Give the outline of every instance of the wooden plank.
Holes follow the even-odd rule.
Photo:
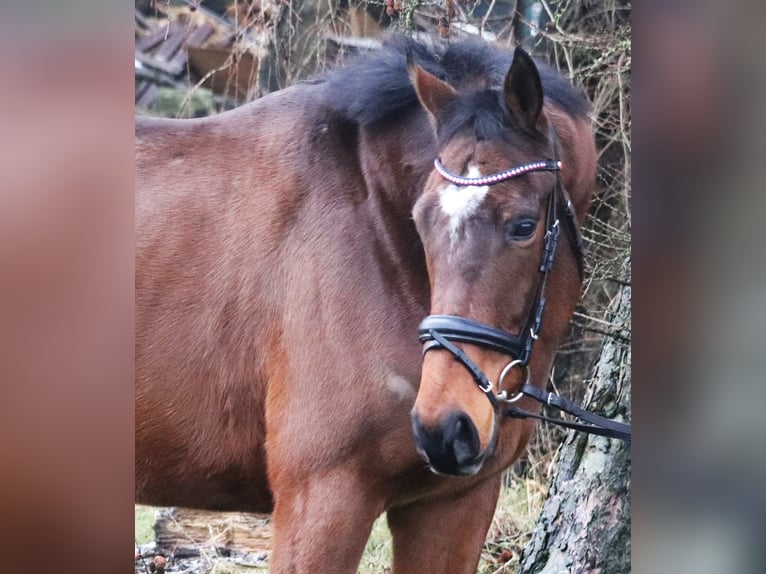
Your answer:
[[[158,60],[153,57],[146,54],[139,53],[135,53],[135,59],[137,60],[146,66],[164,73],[170,76],[175,77],[178,73],[176,69],[172,67],[166,62]]]
[[[250,552],[270,552],[272,543],[272,531],[269,514],[255,514],[210,512],[179,508],[168,508],[161,511],[154,526],[157,546],[157,551],[176,556],[194,556],[199,554],[201,549],[214,549]]]
[[[148,85],[149,85],[147,82],[143,81],[137,81],[136,83],[135,94],[135,99],[137,103],[141,96],[144,92],[145,92]]]
[[[380,40],[373,38],[346,36],[342,36],[330,33],[326,33],[324,38],[340,46],[353,48],[363,50],[377,50],[382,47],[382,43]]]
[[[187,46],[190,66],[200,77],[208,76],[203,86],[210,88],[215,94],[241,99],[247,96],[251,87],[256,83],[259,66],[259,61],[249,52],[243,52],[236,63],[230,62],[231,50],[210,47],[202,48]]]
[[[161,26],[155,28],[137,40],[135,46],[136,51],[145,52],[150,51],[164,40],[166,32],[166,26]]]
[[[179,20],[171,22],[167,37],[153,54],[154,59],[162,61],[169,62],[172,58],[180,49],[186,39],[187,31],[187,22]]]
[[[135,11],[135,20],[137,25],[141,28],[145,30],[150,30],[152,27],[148,19],[137,9]]]
[[[208,23],[204,23],[193,30],[188,36],[186,43],[187,46],[202,47],[204,43],[215,31],[215,27]]]
[[[214,33],[215,29],[212,25],[206,23],[193,29],[187,34],[187,38],[183,45],[186,46],[202,46],[205,40]],[[168,62],[168,69],[174,71],[174,75],[180,75],[185,71],[187,62],[187,54],[185,50],[179,50]]]
[[[135,104],[138,107],[149,108],[156,98],[159,91],[159,88],[154,84],[146,83],[145,89],[143,89],[141,95],[137,97]]]

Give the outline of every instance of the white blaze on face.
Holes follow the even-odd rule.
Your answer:
[[[458,231],[463,223],[475,213],[482,203],[489,190],[489,186],[460,186],[450,183],[439,191],[441,209],[449,218],[449,230],[451,242],[456,240]],[[465,177],[476,178],[482,175],[477,166],[471,164]]]

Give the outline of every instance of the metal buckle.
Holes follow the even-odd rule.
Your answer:
[[[559,226],[560,222],[557,217],[554,222],[546,231],[544,236],[544,240],[549,240],[553,236],[558,234],[559,230]]]
[[[487,383],[488,383],[486,387],[481,384],[481,383],[477,381],[477,384],[482,391],[488,394],[492,392],[493,386],[493,382],[488,379],[487,378]]]

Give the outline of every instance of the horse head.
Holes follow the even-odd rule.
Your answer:
[[[517,49],[501,88],[476,84],[458,89],[412,63],[409,76],[435,130],[439,156],[412,213],[425,250],[431,293],[431,314],[421,327],[421,339],[425,344],[420,386],[411,416],[416,449],[437,474],[474,475],[502,446],[505,465],[525,446],[533,425],[503,417],[503,399],[514,396],[523,384],[544,385],[560,338],[564,332],[580,294],[579,241],[575,212],[562,186],[560,168],[567,160],[567,147],[558,142],[552,114],[547,111],[539,72],[533,60],[521,49]],[[561,230],[561,241],[551,240]]]

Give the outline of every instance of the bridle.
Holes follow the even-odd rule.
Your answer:
[[[449,315],[428,315],[419,326],[419,341],[424,344],[423,354],[436,349],[444,349],[466,368],[480,389],[487,396],[497,416],[500,411],[513,418],[535,418],[576,430],[631,441],[631,426],[610,420],[583,409],[559,395],[544,391],[530,384],[528,365],[534,343],[538,337],[546,304],[545,290],[549,273],[553,265],[561,229],[559,211],[563,209],[563,217],[577,262],[581,283],[584,277],[582,239],[572,203],[560,181],[561,162],[557,160],[555,134],[551,129],[553,159],[529,163],[487,176],[479,177],[462,177],[449,172],[437,158],[434,162],[435,169],[443,178],[458,186],[484,186],[491,185],[535,171],[550,171],[555,173],[556,181],[548,197],[543,253],[538,270],[538,281],[525,325],[517,336],[492,326],[464,317]],[[504,390],[495,394],[493,384],[475,363],[454,342],[472,344],[513,357],[498,377],[498,388],[502,389],[503,380],[514,367],[526,371],[526,381],[512,398]],[[572,415],[586,422],[578,423],[533,413],[517,407],[514,403],[525,395]]]

